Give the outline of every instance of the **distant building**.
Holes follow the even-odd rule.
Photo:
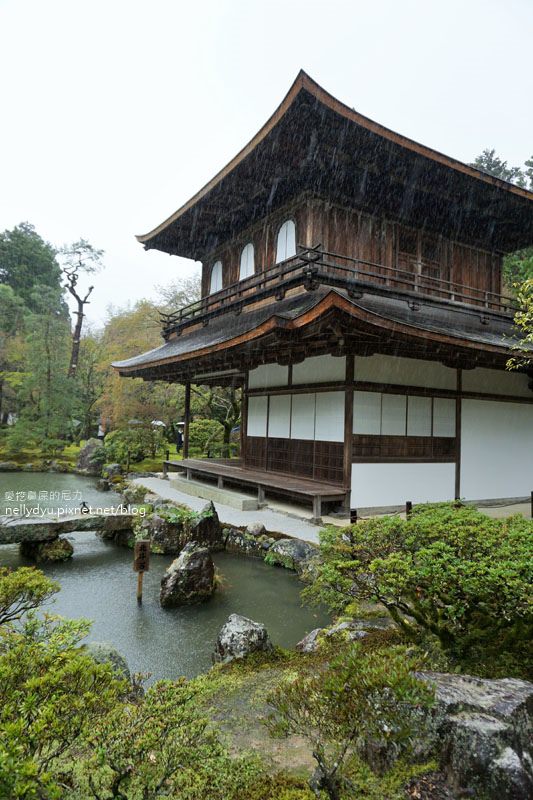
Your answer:
[[[505,371],[513,329],[513,301],[501,295],[502,255],[533,243],[533,193],[492,177],[389,130],[340,103],[301,71],[281,105],[250,143],[180,210],[148,234],[137,237],[146,247],[202,261],[202,301],[163,318],[163,346],[114,365],[121,375],[175,382],[243,386],[242,476],[269,490],[314,486],[315,495],[359,508],[381,507],[462,497],[471,500],[527,497],[533,488],[533,373]],[[214,462],[193,463],[196,472],[214,472]]]

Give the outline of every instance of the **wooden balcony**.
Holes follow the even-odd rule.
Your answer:
[[[406,268],[391,267],[314,248],[302,249],[297,255],[265,271],[233,284],[175,312],[160,315],[165,340],[172,334],[178,334],[191,325],[207,324],[210,318],[231,312],[240,313],[245,307],[270,300],[274,302],[283,299],[288,291],[296,289],[311,291],[323,285],[345,290],[352,299],[360,298],[364,294],[388,294],[405,297],[415,307],[418,302],[442,302],[467,307],[482,308],[492,314],[503,315],[508,318],[513,316],[517,309],[514,298],[493,292],[435,277],[434,264],[414,261]]]

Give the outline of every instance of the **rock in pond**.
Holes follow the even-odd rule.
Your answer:
[[[130,681],[131,677],[129,667],[125,658],[112,644],[105,642],[90,642],[84,646],[83,650],[88,655],[97,663],[109,663],[118,677],[124,678]]]
[[[223,549],[222,529],[216,510],[211,501],[202,510],[199,515],[195,515],[188,509],[184,509],[183,518],[177,513],[173,522],[173,506],[160,507],[151,515],[144,520],[141,527],[144,535],[151,540],[151,552],[168,555],[178,555],[188,542],[194,542],[214,550]],[[180,509],[175,509],[178,513]]]
[[[262,624],[238,614],[231,614],[226,622],[219,632],[215,646],[213,658],[214,663],[227,663],[236,659],[241,659],[255,652],[261,651],[268,652],[273,649],[266,627]]]
[[[307,562],[318,555],[318,547],[299,539],[290,539],[289,538],[279,540],[269,548],[268,555],[268,563],[275,564],[300,572],[304,569]]]
[[[174,560],[161,580],[160,602],[163,607],[172,607],[195,604],[209,599],[215,591],[215,571],[214,564],[208,549],[196,542],[190,542],[183,549],[178,558]]]
[[[65,538],[59,537],[51,541],[25,541],[20,544],[20,549],[21,555],[38,563],[49,563],[66,561],[72,557],[74,550],[73,545]]]
[[[97,476],[101,474],[102,462],[104,458],[104,451],[103,444],[99,439],[91,438],[86,443],[79,453],[76,466],[78,470],[82,470],[89,475]]]
[[[533,796],[533,754],[531,749],[533,720],[533,684],[523,680],[511,679],[488,680],[466,675],[425,672],[416,674],[421,679],[435,686],[436,700],[431,722],[438,744],[442,768],[453,788],[469,791],[471,796],[481,795],[489,800],[527,800]]]

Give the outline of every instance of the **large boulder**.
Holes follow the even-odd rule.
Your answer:
[[[214,505],[211,501],[202,510],[199,515],[195,515],[185,508],[181,519],[179,513],[173,514],[173,506],[161,506],[152,514],[144,519],[141,526],[143,536],[150,539],[152,552],[169,555],[177,555],[182,551],[186,544],[193,542],[200,544],[212,550],[218,550],[223,548],[222,528]]]
[[[216,508],[211,500],[202,510],[197,519],[192,522],[189,527],[189,536],[191,540],[205,545],[211,550],[218,550],[223,548],[222,529]]]
[[[225,663],[238,659],[244,658],[252,653],[261,651],[268,652],[272,650],[272,645],[265,626],[239,614],[231,614],[226,622],[219,632],[216,642],[213,658],[214,662]]]
[[[118,463],[108,463],[103,466],[102,471],[102,476],[110,481],[114,478],[122,476],[122,466]]]
[[[74,550],[73,545],[65,538],[59,537],[51,541],[25,541],[20,544],[20,551],[22,556],[38,563],[49,563],[66,561],[72,557]]]
[[[292,539],[288,538],[279,540],[269,548],[267,557],[268,563],[278,565],[300,572],[304,571],[308,562],[318,555],[318,547],[300,539]]]
[[[129,667],[125,658],[112,644],[105,642],[90,642],[83,647],[84,652],[92,658],[95,662],[104,664],[109,663],[118,677],[130,680],[131,678]]]
[[[526,681],[512,679],[486,680],[466,675],[425,672],[416,675],[436,688],[436,702],[431,714],[431,729],[436,740],[442,768],[452,786],[458,790],[466,790],[476,797],[478,792],[489,800],[526,800],[533,796],[533,752],[531,746],[533,729],[533,684]]]
[[[163,607],[172,607],[195,604],[209,599],[215,591],[215,568],[209,549],[195,542],[191,542],[184,547],[178,558],[174,560],[161,579],[160,602]]]
[[[100,476],[102,467],[105,456],[104,448],[102,443],[99,439],[93,438],[88,440],[79,453],[77,463],[77,469],[86,472],[86,474],[94,476]]]

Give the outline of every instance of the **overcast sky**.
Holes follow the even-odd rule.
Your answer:
[[[198,268],[193,262],[152,251],[146,253],[133,236],[151,230],[186,201],[244,146],[277,107],[301,67],[337,98],[388,127],[461,160],[470,161],[487,146],[516,166],[533,154],[533,0],[195,0],[0,0],[0,63],[2,115],[0,126],[0,231],[27,220],[55,246],[84,237],[105,251],[106,270],[98,277],[88,317],[98,324],[105,318],[108,305],[123,306],[154,293],[154,284],[165,284]]]

